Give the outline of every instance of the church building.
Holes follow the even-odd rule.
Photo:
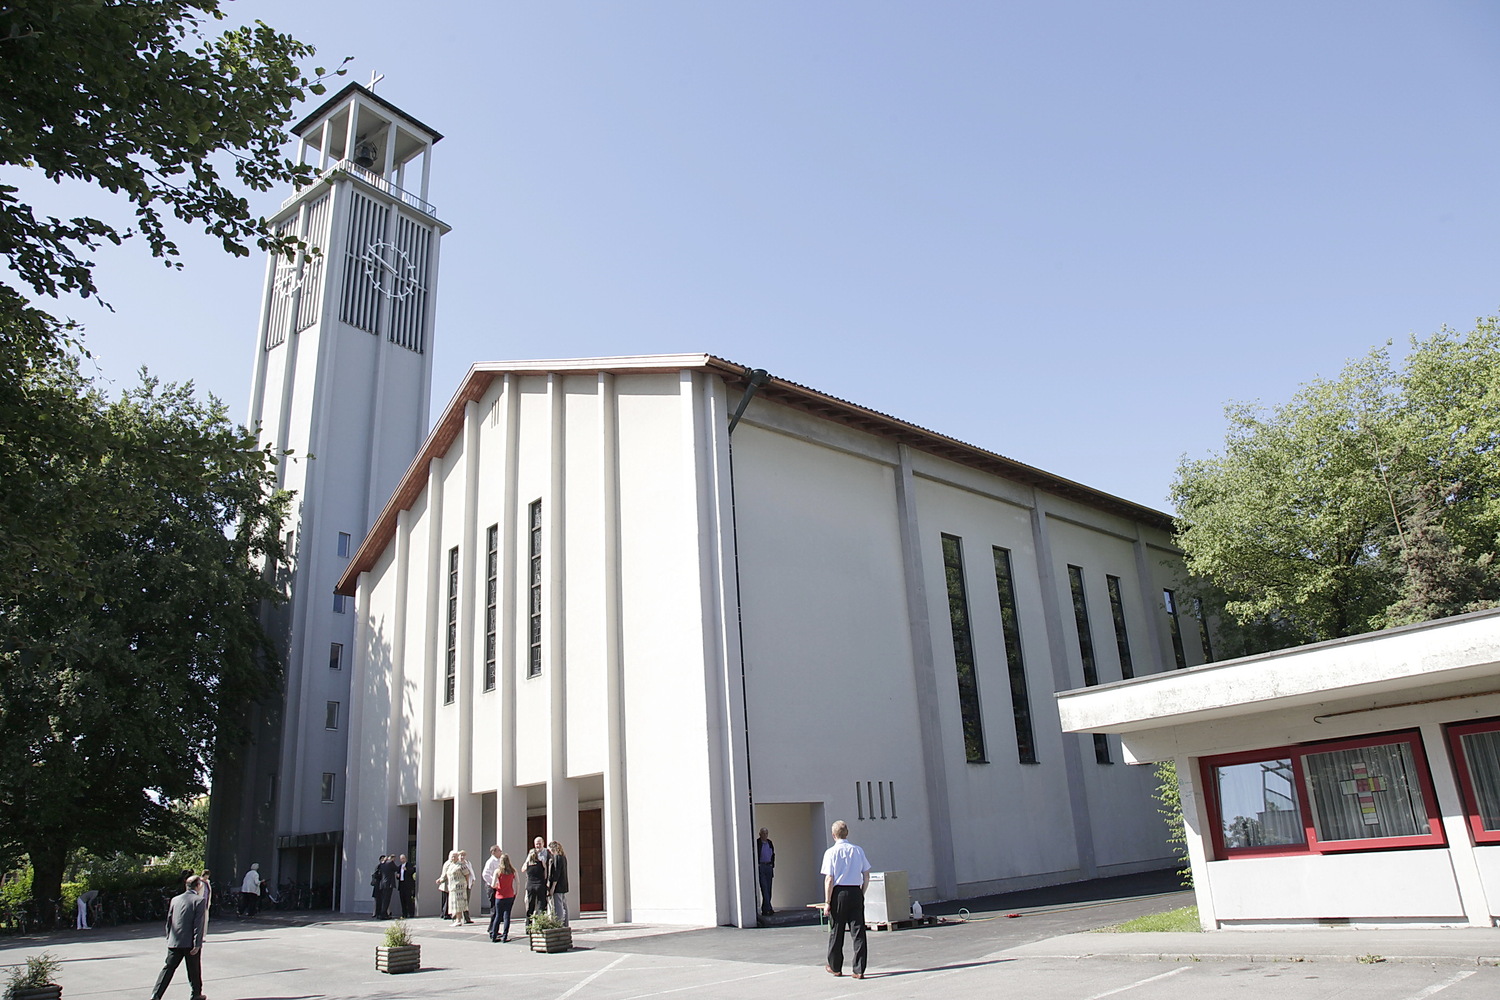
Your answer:
[[[534,835],[561,841],[573,858],[574,904],[618,921],[746,925],[757,919],[754,838],[766,826],[776,846],[775,908],[799,908],[821,897],[817,865],[831,821],[844,818],[878,870],[901,873],[915,898],[942,899],[1171,866],[1150,769],[1124,764],[1117,736],[1063,733],[1053,694],[1212,660],[1201,620],[1173,597],[1182,571],[1168,516],[801,385],[706,354],[476,364],[428,431],[439,243],[448,228],[428,198],[435,131],[360,85],[350,84],[297,124],[298,157],[316,172],[271,220],[310,249],[267,264],[248,421],[279,457],[280,485],[296,494],[281,574],[291,598],[263,619],[285,651],[281,696],[248,709],[252,740],[221,751],[213,779],[209,865],[239,875],[254,861],[271,882],[308,885],[312,904],[369,913],[368,877],[380,854],[405,852],[419,863],[419,913],[437,912],[434,878],[448,850],[501,844],[519,858]]]
[[[575,860],[575,901],[616,921],[753,926],[757,910],[754,839],[767,826],[776,848],[775,908],[800,908],[822,897],[817,867],[831,821],[844,818],[878,870],[904,872],[914,898],[945,899],[1171,866],[1151,768],[1125,765],[1115,736],[1062,733],[1053,692],[1200,664],[1209,654],[1199,620],[1173,598],[1182,571],[1168,516],[787,380],[703,354],[475,364],[351,560],[336,590],[355,599],[343,909],[368,910],[367,878],[379,855],[415,843],[419,870],[436,873],[447,850],[500,844],[517,857],[537,833],[562,842]],[[419,911],[436,911],[435,887],[422,878]]]

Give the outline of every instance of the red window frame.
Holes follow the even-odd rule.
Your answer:
[[[1500,830],[1485,830],[1480,812],[1478,798],[1461,740],[1464,735],[1486,732],[1500,731],[1500,719],[1490,719],[1475,722],[1451,724],[1445,727],[1450,753],[1463,797],[1463,804],[1474,844],[1500,843]]]
[[[1404,730],[1345,739],[1291,745],[1256,751],[1246,751],[1200,758],[1199,774],[1207,808],[1214,858],[1221,859],[1250,857],[1340,853],[1420,847],[1440,847],[1446,844],[1428,763],[1419,730]],[[1308,755],[1392,744],[1407,743],[1410,747],[1428,821],[1428,833],[1409,836],[1330,841],[1321,841],[1317,838],[1303,760]],[[1304,834],[1304,843],[1234,848],[1225,847],[1223,836],[1221,805],[1215,771],[1218,767],[1290,758],[1297,795],[1297,806]],[[1500,842],[1500,831],[1492,835]]]

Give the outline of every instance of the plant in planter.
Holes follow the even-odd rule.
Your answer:
[[[393,921],[384,931],[384,943],[376,946],[376,969],[380,972],[392,974],[417,971],[421,966],[420,945],[412,943],[410,932],[404,921]]]
[[[60,1000],[63,988],[53,981],[61,966],[61,961],[45,951],[42,955],[26,957],[24,967],[18,966],[10,971],[4,994],[6,1000]]]
[[[545,953],[566,951],[572,948],[572,928],[563,925],[550,914],[544,911],[538,911],[529,917],[527,923],[528,937],[531,951]]]

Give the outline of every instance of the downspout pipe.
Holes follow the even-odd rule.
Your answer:
[[[766,385],[771,379],[767,371],[760,369],[753,369],[746,372],[748,379],[748,384],[738,406],[728,421],[728,432],[732,434],[744,411],[760,387]]]

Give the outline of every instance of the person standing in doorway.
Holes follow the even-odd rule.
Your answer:
[[[775,847],[769,837],[767,828],[761,828],[756,843],[757,868],[761,897],[761,915],[772,915],[774,911],[771,904],[775,862]]]
[[[402,919],[410,919],[416,916],[415,898],[416,888],[416,866],[409,862],[406,855],[402,853],[399,857],[397,867],[397,883],[402,915]]]
[[[550,899],[550,913],[564,926],[569,926],[569,915],[566,897],[569,891],[568,869],[567,860],[561,844],[553,840],[548,846],[550,857],[547,887]]]
[[[242,914],[253,917],[258,914],[263,883],[258,863],[252,863],[242,882],[241,891]]]
[[[835,843],[825,852],[821,868],[830,923],[830,934],[825,970],[836,977],[843,974],[843,943],[846,926],[851,933],[853,952],[852,976],[856,979],[864,979],[867,962],[867,946],[864,916],[864,894],[869,882],[870,865],[862,849],[848,842],[848,826],[843,820],[833,822],[831,830]]]
[[[199,892],[201,880],[194,874],[185,881],[184,891],[170,901],[166,925],[167,957],[152,994],[152,1000],[161,1000],[174,975],[176,969],[185,959],[193,1000],[204,1000],[201,967],[201,949],[203,944],[207,917],[207,901]]]

